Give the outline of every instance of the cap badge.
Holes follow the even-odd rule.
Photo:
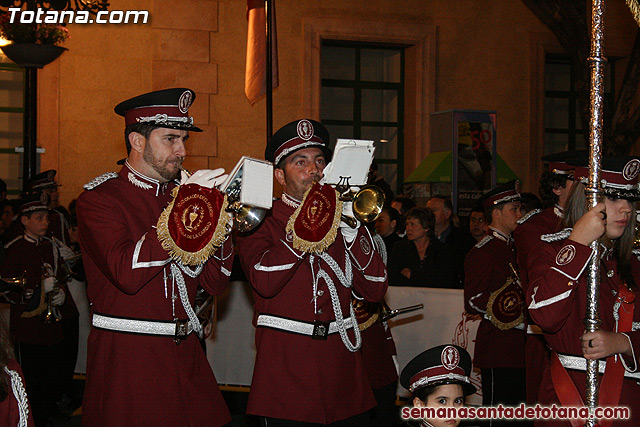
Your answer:
[[[458,351],[455,347],[451,346],[446,346],[443,350],[441,354],[441,358],[442,364],[447,370],[451,370],[455,369],[458,365],[460,361],[460,356]]]
[[[624,179],[629,181],[634,179],[640,171],[640,160],[636,159],[631,159],[624,167],[622,173]]]
[[[311,122],[305,119],[298,121],[297,128],[297,133],[299,138],[306,141],[310,140],[314,134],[314,130],[313,126]]]
[[[574,245],[567,245],[562,248],[557,255],[556,260],[556,265],[563,266],[568,264],[574,259],[576,251]]]
[[[178,102],[179,111],[185,114],[186,114],[193,101],[192,97],[192,93],[189,91],[184,91],[181,95]]]
[[[521,181],[517,180],[516,181],[514,184],[514,190],[516,193],[520,193],[520,182]]]
[[[48,206],[48,205],[50,201],[50,196],[46,193],[42,192],[39,197],[39,199],[40,203],[44,206]]]

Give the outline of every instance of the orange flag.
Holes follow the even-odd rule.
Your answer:
[[[245,82],[245,94],[251,104],[253,104],[266,94],[267,70],[267,42],[265,0],[247,0],[247,13],[248,27],[247,48]],[[275,7],[275,0],[269,0],[268,4],[271,9],[269,12],[270,16],[271,34],[272,81],[272,88],[276,88],[279,84],[278,71],[278,62],[276,42]]]

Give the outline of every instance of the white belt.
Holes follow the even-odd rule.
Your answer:
[[[557,353],[558,357],[562,365],[567,369],[583,371],[586,371],[586,359],[582,357],[561,354]],[[629,372],[625,370],[624,375],[625,377],[632,378],[636,380],[640,380],[640,372]],[[599,374],[604,374],[606,365],[606,361],[600,361],[599,365]]]
[[[309,336],[315,339],[326,339],[327,335],[339,332],[335,321],[329,322],[317,322],[313,323],[294,320],[271,315],[262,314],[258,316],[256,324],[260,327],[267,327]],[[352,320],[350,317],[344,320],[345,329],[349,329],[353,327]]]
[[[534,324],[530,324],[528,325],[527,326],[527,334],[534,335],[539,335],[543,334],[543,333],[540,327]]]
[[[185,337],[194,331],[191,322],[178,321],[174,322],[168,322],[132,319],[126,318],[113,317],[94,313],[92,320],[92,325],[97,328],[115,331],[133,333],[165,336],[178,337]]]

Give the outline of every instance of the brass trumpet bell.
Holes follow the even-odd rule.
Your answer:
[[[352,208],[355,217],[362,222],[366,223],[375,221],[382,211],[385,200],[385,193],[378,187],[373,185],[364,187],[354,195]]]
[[[0,278],[0,291],[4,291],[18,288],[16,289],[23,290],[26,286],[26,277],[24,273],[21,276],[9,278]]]
[[[237,204],[237,207],[233,207],[229,208],[234,212],[234,228],[240,232],[246,232],[250,231],[256,227],[262,222],[266,215],[267,211],[266,209],[255,207]]]

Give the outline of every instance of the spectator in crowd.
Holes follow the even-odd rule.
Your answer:
[[[454,256],[453,260],[459,285],[457,287],[462,288],[464,283],[464,261],[467,254],[476,242],[470,235],[453,224],[452,219],[454,215],[452,203],[450,197],[439,195],[434,195],[426,202],[426,207],[432,211],[434,215],[435,221],[434,233],[438,240],[448,246],[453,250]]]
[[[451,247],[439,241],[433,233],[435,221],[433,213],[427,208],[416,207],[407,212],[406,219],[406,240],[397,241],[389,258],[389,284],[397,286],[412,286],[442,288],[460,288],[456,273],[455,267],[451,261],[453,257],[453,251]]]
[[[391,207],[397,210],[400,214],[400,220],[397,226],[396,233],[401,237],[405,237],[405,216],[408,211],[412,208],[416,206],[415,202],[411,198],[401,195],[397,195],[391,203]]]
[[[469,232],[474,239],[478,242],[487,234],[488,226],[484,214],[484,210],[481,205],[478,205],[473,208],[470,213],[469,218]]]
[[[397,233],[398,224],[401,220],[401,216],[400,213],[389,205],[385,205],[382,210],[375,223],[375,229],[377,234],[381,236],[384,242],[387,255],[391,253],[394,246],[401,238]]]

